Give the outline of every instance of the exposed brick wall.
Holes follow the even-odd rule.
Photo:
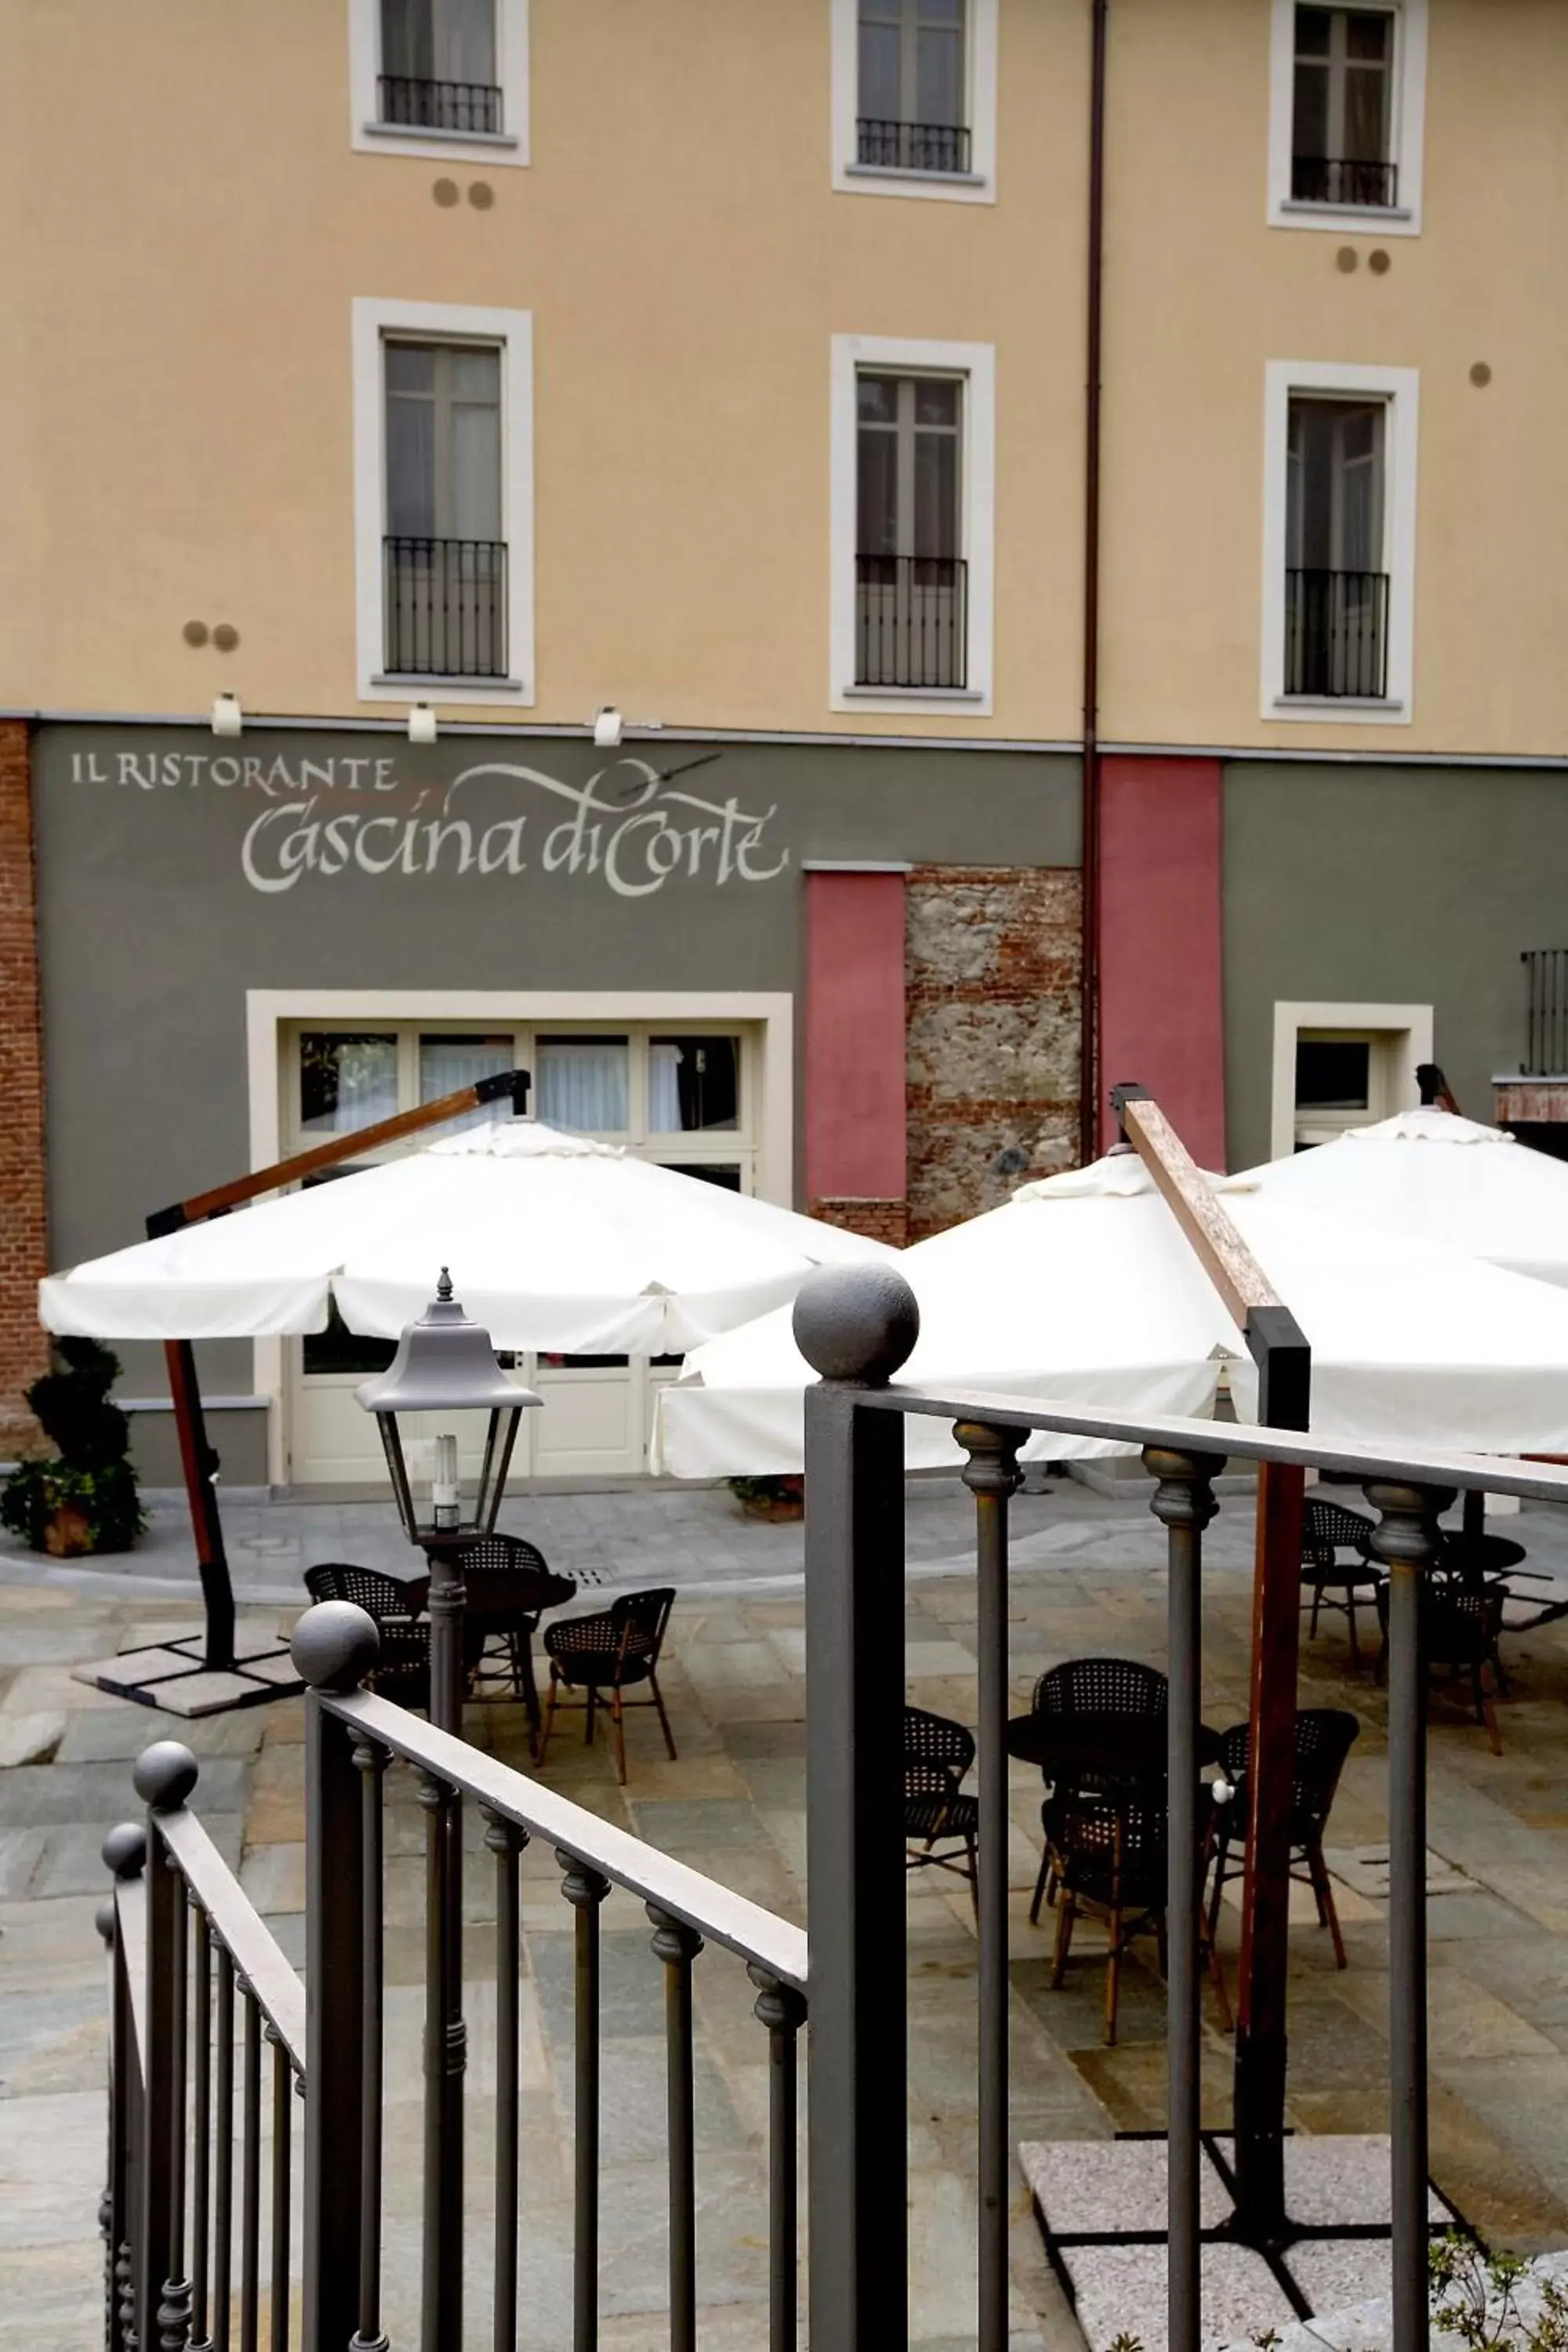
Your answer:
[[[0,1452],[9,1454],[39,1434],[22,1402],[22,1391],[47,1366],[47,1343],[37,1318],[37,1284],[47,1270],[42,1069],[28,730],[22,721],[0,720]]]
[[[909,1237],[909,1204],[904,1199],[813,1199],[807,1213],[835,1226],[902,1247]]]
[[[918,867],[909,875],[906,902],[908,1038],[909,1241],[916,1241],[999,1203],[1023,1181],[1075,1164],[1078,1157],[1081,887],[1077,868]]]

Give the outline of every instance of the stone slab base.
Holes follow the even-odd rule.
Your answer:
[[[205,1666],[203,1638],[194,1636],[159,1646],[132,1651],[74,1669],[75,1679],[126,1699],[188,1720],[294,1695],[303,1688],[286,1643],[271,1637],[237,1649],[234,1671],[210,1671]]]
[[[1225,2235],[1234,2212],[1228,2137],[1205,2133],[1200,2186],[1202,2334],[1205,2347],[1247,2346],[1257,2335],[1390,2294],[1390,2144],[1385,2136],[1290,2136],[1285,2142],[1286,2195],[1293,2232],[1283,2251],[1265,2253]],[[1119,2335],[1133,2335],[1147,2352],[1165,2352],[1167,2149],[1163,2136],[1132,2136],[1105,2142],[1026,2142],[1017,2150],[1049,2253],[1091,2352],[1104,2352]],[[1452,2227],[1458,2217],[1435,2189],[1427,2208],[1434,2232]]]

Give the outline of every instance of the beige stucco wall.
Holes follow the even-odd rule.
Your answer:
[[[1079,727],[1087,9],[1083,0],[1001,0],[1000,202],[987,206],[835,194],[829,185],[828,0],[532,0],[531,165],[489,169],[350,150],[346,0],[147,0],[132,24],[119,0],[1,0],[0,197],[24,233],[0,241],[0,704],[82,710],[195,711],[229,683],[252,711],[355,712],[350,312],[354,295],[524,308],[535,314],[538,698],[528,718],[575,723],[604,700],[675,724],[1069,739]],[[1335,270],[1342,236],[1264,227],[1268,17],[1266,0],[1118,0],[1112,17],[1108,215],[1104,734],[1112,740],[1560,752],[1568,735],[1568,442],[1560,421],[1568,341],[1561,245],[1568,167],[1568,39],[1562,0],[1432,0],[1425,234],[1389,241],[1389,275]],[[995,342],[998,351],[995,714],[833,715],[828,707],[828,373],[836,331]],[[1271,357],[1378,361],[1423,372],[1415,725],[1402,728],[1268,723],[1258,717],[1263,364]],[[232,657],[182,643],[189,618],[240,629]],[[433,203],[442,175],[494,189],[489,211]]]

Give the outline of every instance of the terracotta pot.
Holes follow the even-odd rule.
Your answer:
[[[74,1505],[63,1504],[57,1507],[44,1529],[44,1548],[47,1554],[58,1558],[71,1558],[92,1553],[96,1548],[91,1522],[86,1514]]]
[[[742,1507],[746,1515],[773,1524],[799,1521],[804,1517],[805,1501],[802,1496],[788,1495],[780,1496],[753,1496],[746,1499]]]

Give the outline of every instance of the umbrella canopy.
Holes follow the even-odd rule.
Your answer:
[[[1242,1417],[1256,1412],[1257,1372],[1236,1328],[1140,1160],[1117,1155],[1088,1169],[1025,1187],[1006,1205],[905,1252],[900,1264],[921,1307],[921,1333],[899,1384],[989,1391],[1070,1409],[1142,1415],[1212,1413],[1223,1363]],[[1546,1286],[1430,1246],[1268,1201],[1226,1182],[1224,1204],[1304,1329],[1313,1350],[1312,1424],[1350,1439],[1501,1452],[1559,1450],[1568,1438],[1568,1300]],[[795,1349],[786,1309],[700,1349],[660,1399],[655,1466],[684,1477],[798,1471],[802,1462],[804,1388],[814,1377]],[[906,1425],[910,1466],[940,1466],[961,1459],[942,1424],[917,1416]],[[1113,1450],[1100,1442],[1036,1433],[1024,1458],[1053,1459]]]
[[[40,1318],[49,1330],[110,1339],[188,1339],[306,1332],[325,1328],[332,1300],[353,1332],[393,1339],[427,1306],[438,1269],[447,1265],[467,1309],[501,1349],[651,1355],[686,1350],[791,1298],[817,1265],[898,1255],[886,1245],[637,1158],[619,1147],[560,1131],[532,1119],[499,1116],[397,1159],[83,1264],[40,1284]]]
[[[1518,1142],[1511,1135],[1437,1109],[1424,1107],[1364,1128],[1352,1129],[1329,1144],[1262,1165],[1234,1180],[1283,1203],[1348,1218],[1466,1254],[1558,1285],[1568,1286],[1568,1165]]]

